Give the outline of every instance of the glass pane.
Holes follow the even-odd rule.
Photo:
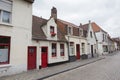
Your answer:
[[[0,63],[7,62],[8,62],[8,48],[10,47],[6,46],[0,46]]]
[[[0,44],[6,43],[10,43],[10,38],[6,37],[0,37]]]
[[[45,53],[43,52],[47,52],[47,48],[42,48],[42,52]]]
[[[34,48],[30,48],[29,51],[30,54],[33,54],[34,52]]]
[[[4,11],[3,10],[2,21],[2,22],[9,23],[10,23],[10,12]]]

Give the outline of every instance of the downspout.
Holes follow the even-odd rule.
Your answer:
[[[69,41],[69,35],[68,38],[68,45],[67,43],[68,49],[68,58],[69,60],[67,61],[70,61],[70,52]]]

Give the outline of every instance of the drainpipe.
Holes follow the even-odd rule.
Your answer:
[[[68,38],[68,45],[67,43],[68,49],[68,58],[69,60],[67,61],[70,61],[70,52],[69,41],[69,35]]]

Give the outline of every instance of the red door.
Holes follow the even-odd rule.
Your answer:
[[[28,70],[36,69],[36,47],[30,46],[32,47],[28,47]]]
[[[46,68],[48,64],[48,47],[42,47],[41,50],[41,66],[42,68]]]
[[[78,44],[76,44],[76,51],[77,57],[76,55],[77,59],[80,59],[80,45]]]

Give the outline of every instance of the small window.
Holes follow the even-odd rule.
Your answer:
[[[54,33],[54,27],[52,26],[50,26],[50,32],[51,34]]]
[[[81,28],[79,31],[79,35],[83,36],[83,30]]]
[[[104,41],[104,33],[103,35],[103,43]]]
[[[56,43],[52,43],[52,57],[56,57],[57,56],[56,53],[57,52],[56,47]]]
[[[92,32],[91,30],[90,33],[91,39],[93,37]]]
[[[10,17],[11,13],[10,12],[4,11],[3,10],[2,18],[2,22],[9,23],[10,23],[11,15]]]
[[[82,43],[82,53],[85,53],[85,43]]]
[[[64,56],[64,44],[60,44],[60,55],[63,56]]]
[[[70,34],[71,36],[72,32],[72,28],[70,27],[68,27],[68,34]]]
[[[30,48],[29,51],[30,54],[33,54],[34,52],[34,48]]]

